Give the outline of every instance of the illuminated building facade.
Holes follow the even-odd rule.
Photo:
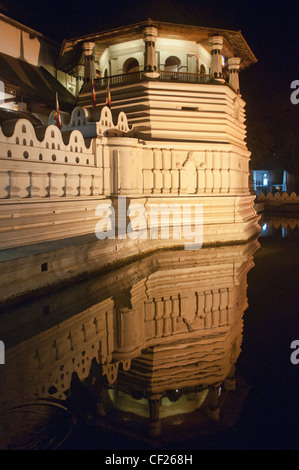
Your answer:
[[[1,392],[1,403],[29,401],[32,397],[66,399],[71,388],[71,375],[76,373],[80,381],[89,380],[93,359],[109,387],[113,387],[118,376],[114,406],[120,410],[130,411],[134,399],[148,400],[149,408],[146,412],[143,401],[133,405],[137,415],[150,417],[153,435],[160,432],[159,413],[160,399],[166,401],[178,390],[194,394],[187,408],[190,412],[202,404],[208,393],[211,398],[210,415],[217,419],[219,412],[217,400],[220,385],[233,388],[233,371],[240,349],[243,313],[247,306],[246,291],[246,275],[252,264],[252,255],[257,248],[258,220],[248,182],[250,153],[246,146],[245,105],[240,93],[239,72],[257,61],[240,32],[169,24],[149,20],[143,23],[63,42],[57,65],[60,72],[72,78],[77,102],[71,112],[61,112],[62,129],[57,126],[54,110],[45,120],[39,117],[28,119],[3,118],[0,133],[0,187],[1,301],[8,306],[4,332],[11,372],[5,378]],[[16,319],[9,306],[26,297],[82,278],[124,264],[124,272],[114,272],[97,285],[76,283],[70,298],[40,296],[28,317],[24,312]],[[183,207],[202,207],[200,249],[184,250],[185,240],[182,236],[160,236],[167,224],[180,235]],[[115,215],[115,236],[98,239],[96,231],[103,205]],[[134,224],[135,206],[145,208],[144,226],[125,234],[118,229]],[[148,210],[152,204],[160,207],[160,217],[153,222]],[[179,413],[181,400],[177,408],[168,406],[160,409],[163,416]],[[108,84],[111,92],[112,106],[105,106]],[[168,220],[165,214],[165,207],[177,208]],[[163,373],[166,367],[174,373],[165,382]],[[14,318],[20,332],[10,335]],[[180,350],[193,352],[186,360],[179,355]],[[137,274],[139,278],[130,283],[125,278]],[[93,83],[95,87],[96,107],[92,103]],[[198,222],[190,212],[190,225]],[[31,324],[21,328],[20,319]],[[95,292],[104,292],[103,296],[93,298]],[[212,359],[205,362],[203,350]],[[171,257],[168,249],[176,249]],[[142,260],[146,254],[146,270]]]
[[[7,257],[4,252],[1,279],[7,296],[14,296],[106,267],[150,250],[183,245],[181,240],[145,237],[98,240],[94,232],[99,216],[96,211],[98,204],[105,202],[117,210],[118,199],[125,196],[128,209],[133,202],[147,208],[150,204],[203,205],[203,244],[245,242],[258,232],[258,220],[248,186],[250,152],[246,148],[245,104],[240,95],[239,71],[257,61],[240,32],[160,23],[149,21],[143,23],[64,42],[58,62],[59,70],[76,78],[77,106],[71,113],[62,113],[62,129],[58,129],[52,112],[47,123],[7,119],[2,122],[1,139],[1,170],[0,189],[2,218],[0,238],[2,249],[13,249]],[[112,99],[111,110],[105,106],[108,82]],[[94,79],[97,107],[91,105],[92,80]],[[16,270],[20,273],[18,286],[10,273]],[[27,248],[25,257],[21,251],[20,246],[35,246],[32,250]],[[42,248],[42,243],[52,242],[51,249]],[[173,217],[173,226],[180,223]]]

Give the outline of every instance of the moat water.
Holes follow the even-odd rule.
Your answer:
[[[19,348],[26,344],[35,352],[33,364],[25,362],[23,373],[19,356],[11,373],[20,375],[2,386],[2,392],[17,396],[13,403],[3,404],[0,414],[0,449],[96,449],[100,450],[157,449],[299,449],[299,366],[291,362],[291,343],[299,338],[299,218],[285,216],[263,216],[261,220],[260,248],[254,252],[254,266],[247,271],[247,291],[248,307],[244,313],[242,327],[235,328],[231,342],[226,343],[219,328],[219,337],[215,334],[212,339],[192,336],[192,342],[172,344],[168,339],[174,328],[185,328],[173,314],[155,322],[156,334],[160,331],[161,340],[154,343],[159,361],[151,363],[150,348],[138,352],[138,338],[132,337],[137,350],[131,350],[132,362],[119,367],[117,379],[112,378],[108,384],[94,367],[90,351],[83,351],[77,366],[81,374],[88,368],[89,378],[70,393],[69,386],[71,370],[66,363],[77,362],[76,351],[72,351],[74,357],[51,339],[52,351],[57,357],[66,356],[54,383],[48,381],[51,372],[42,362],[43,347],[54,328],[59,334],[59,328],[78,322],[81,312],[88,312],[95,305],[113,297],[114,305],[122,313],[133,306],[144,293],[141,288],[143,278],[147,279],[147,289],[162,293],[171,300],[173,313],[175,301],[182,303],[182,298],[175,299],[175,287],[186,282],[185,291],[194,289],[194,269],[201,269],[202,259],[184,259],[185,280],[182,272],[171,278],[167,269],[165,276],[154,277],[163,262],[163,255],[159,254],[134,264],[130,268],[82,282],[76,288],[68,287],[58,292],[15,307],[2,315],[2,336],[6,345],[14,351],[12,358],[17,356]],[[228,392],[220,390],[220,421],[206,421],[204,409],[206,390],[203,384],[213,383],[232,360],[232,353],[236,360],[236,389]],[[167,380],[170,387],[160,404],[163,408],[161,429],[158,437],[150,435],[143,389],[167,388]],[[16,388],[26,381],[37,362],[40,385],[16,394]],[[211,255],[220,259],[218,271],[214,274],[219,280],[219,287],[224,285],[222,270],[227,255],[238,257],[238,253],[216,251]],[[120,339],[120,324],[112,324],[106,314],[107,329],[117,336],[124,349],[124,339]],[[164,257],[167,268],[175,271],[178,253]],[[75,333],[68,333],[68,348],[76,349]],[[106,347],[101,343],[101,354],[109,357],[109,334]],[[209,285],[207,270],[197,282]],[[84,337],[90,335],[90,326],[82,328]],[[115,394],[117,389],[121,390],[116,408]],[[96,405],[98,393],[102,396],[100,407]],[[94,322],[99,335],[103,326]],[[233,342],[234,352],[227,349]],[[243,293],[240,286],[240,306]],[[191,300],[188,307],[195,308]],[[178,359],[181,350],[186,352]],[[197,371],[193,366],[196,357]],[[77,378],[73,373],[73,385]],[[174,390],[174,384],[181,388]]]

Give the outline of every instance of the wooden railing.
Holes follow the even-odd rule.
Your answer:
[[[190,73],[182,72],[178,72],[160,71],[160,75],[159,79],[162,81],[177,81],[187,83],[207,83],[212,77],[212,76],[205,74]]]
[[[179,72],[159,71],[160,76],[154,79],[160,81],[170,81],[186,83],[206,84],[211,80],[212,76],[207,74],[187,73],[183,72]],[[145,76],[143,71],[137,71],[137,72],[115,75],[107,77],[99,78],[95,80],[96,85],[101,88],[103,87],[107,87],[108,83],[113,86],[114,85],[125,85],[130,83],[134,83],[145,80],[149,78]]]

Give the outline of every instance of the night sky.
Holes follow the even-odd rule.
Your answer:
[[[299,80],[299,0],[270,1],[192,0],[150,0],[146,2],[134,0],[86,0],[81,2],[70,0],[48,2],[39,0],[30,0],[26,2],[19,0],[2,0],[0,6],[7,9],[6,14],[26,25],[61,43],[64,38],[71,38],[145,20],[146,18],[183,24],[191,24],[240,30],[257,58],[257,63],[241,73],[240,78],[242,96],[247,103],[247,113],[248,121],[267,119],[267,112],[273,113],[272,103],[279,97],[289,102],[291,93],[290,86],[292,81]]]

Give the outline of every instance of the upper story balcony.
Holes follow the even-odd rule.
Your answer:
[[[75,76],[81,77],[76,103],[91,110],[96,105],[101,107],[107,103],[106,94],[107,85],[111,86],[111,110],[115,114],[121,111],[126,113],[129,123],[133,126],[135,135],[143,139],[159,139],[170,140],[233,143],[245,148],[245,104],[240,95],[239,72],[257,61],[240,32],[156,23],[148,20],[148,22],[69,41],[64,46],[62,53],[65,65],[73,68]],[[92,87],[92,79],[95,85],[95,97]],[[80,55],[80,64],[73,67],[77,62]]]
[[[198,68],[198,59],[193,55],[187,55],[187,65],[183,65],[179,57],[173,55],[166,58],[165,63],[160,65],[157,60],[157,52],[155,46],[155,42],[156,28],[148,27],[145,31],[145,50],[143,64],[140,64],[136,58],[132,57],[127,59],[122,65],[121,73],[116,73],[120,70],[109,65],[110,74],[106,68],[102,78],[100,71],[96,71],[94,58],[92,54],[94,47],[94,43],[84,43],[86,53],[84,86],[82,90],[86,91],[89,87],[88,83],[93,79],[98,90],[107,86],[107,84],[114,86],[121,86],[140,82],[156,80],[154,81],[199,84],[227,84],[237,93],[239,93],[239,72],[241,59],[237,57],[231,57],[226,60],[221,52],[223,40],[222,36],[212,36],[209,40],[211,55],[210,63],[208,66],[203,64]]]
[[[172,82],[190,83],[197,84],[204,84],[211,83],[213,76],[208,74],[196,73],[190,73],[174,71],[158,71],[159,75],[153,78],[149,77],[142,71],[136,71],[131,73],[127,73],[104,77],[95,79],[95,83],[98,88],[106,88],[108,84],[114,86],[131,84],[146,80],[146,81],[150,80]]]
[[[108,80],[111,86],[116,87],[147,81],[154,79],[158,82],[171,82],[197,84],[222,84],[226,82],[238,93],[239,89],[239,73],[254,63],[256,59],[242,35],[240,31],[227,30],[219,28],[210,28],[158,22],[149,19],[144,22],[65,41],[62,48],[58,63],[59,70],[66,72],[76,79],[76,92],[77,96],[88,90],[88,83],[94,78],[97,91],[107,86]]]

